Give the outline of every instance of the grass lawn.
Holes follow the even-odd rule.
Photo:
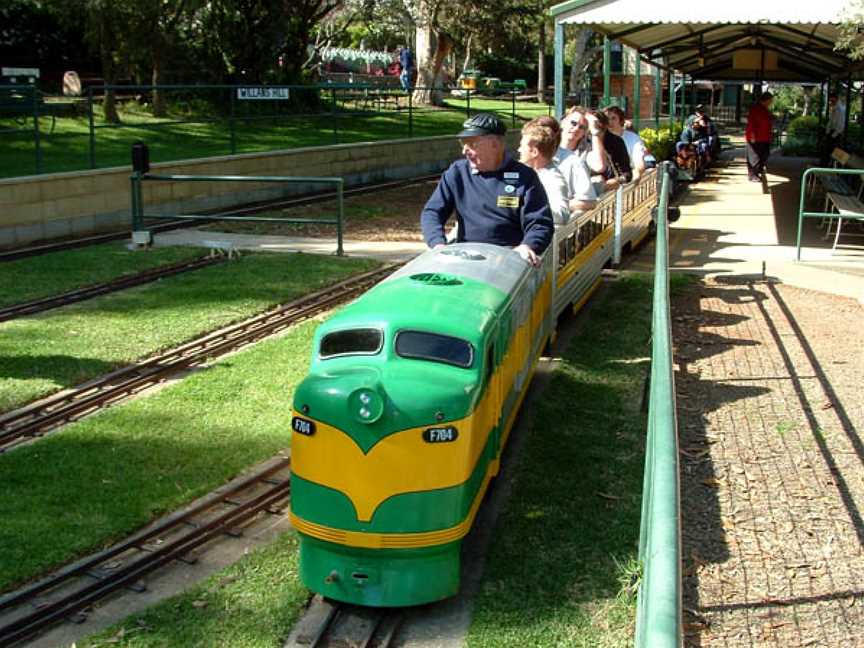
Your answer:
[[[649,364],[650,348],[651,276],[625,276],[597,298],[582,331],[575,336],[533,414],[530,432],[517,468],[512,493],[497,527],[482,587],[477,597],[467,645],[472,648],[580,646],[595,648],[631,646],[635,620],[635,596],[632,582],[638,573],[637,561],[646,417],[640,410],[643,383]]]
[[[243,469],[268,458],[289,445],[291,400],[294,387],[307,371],[315,322],[306,322],[282,337],[268,340],[195,373],[157,393],[105,411],[71,425],[59,433],[0,456],[0,473],[3,477],[3,523],[0,527],[0,591],[121,538],[157,517],[207,493],[239,474]]]
[[[279,648],[306,604],[309,593],[299,582],[297,565],[298,551],[296,534],[286,533],[270,546],[246,556],[239,562],[188,591],[154,606],[105,631],[77,643],[78,648],[96,648],[110,646],[124,646],[132,648],[153,648],[171,646],[190,648]]]
[[[122,243],[108,243],[84,248],[61,251],[0,263],[0,285],[4,286],[0,298],[0,307],[55,295],[75,289],[138,273],[147,270],[192,259],[202,255],[207,251],[200,248],[166,247],[135,251],[130,250]]]
[[[344,115],[336,119],[327,114],[235,121],[235,134],[238,153],[356,142],[452,134],[467,116],[466,99],[448,97],[444,108],[413,108],[410,132],[408,106],[395,110]],[[139,139],[149,144],[151,163],[229,154],[232,150],[229,121],[178,123],[174,120],[156,119],[130,109],[121,113],[122,126],[107,125],[97,114],[95,137],[95,160],[97,168],[130,165],[130,146]],[[43,119],[40,136],[44,172],[90,169],[89,119],[83,116],[57,118],[54,133],[48,133],[49,122]],[[33,130],[19,132],[0,132],[0,178],[32,174],[36,172]],[[510,99],[471,99],[471,114],[482,110],[499,112],[511,124],[512,106]],[[515,115],[523,120],[550,113],[545,105],[517,101]],[[0,128],[11,125],[0,120]]]
[[[375,261],[300,254],[251,254],[236,261],[166,278],[160,281],[28,317],[0,323],[0,411],[4,411],[37,398],[81,382],[160,350],[174,346],[199,334],[244,318],[278,303],[288,301],[350,275],[377,266]]]

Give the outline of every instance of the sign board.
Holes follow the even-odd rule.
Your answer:
[[[759,49],[744,49],[733,52],[733,68],[743,70],[755,70],[776,71],[778,68],[778,59],[777,52],[769,50],[764,50],[764,68],[762,68],[763,60],[763,51]]]
[[[278,87],[259,86],[255,87],[241,87],[237,89],[237,98],[241,100],[287,100],[289,97],[289,88],[285,87]]]
[[[0,71],[4,77],[28,77],[39,78],[40,74],[40,68],[12,68],[2,67]]]

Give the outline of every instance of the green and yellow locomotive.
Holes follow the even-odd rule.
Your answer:
[[[501,452],[542,348],[551,331],[552,255],[547,255],[542,268],[532,269],[511,249],[485,244],[459,244],[426,252],[324,323],[316,333],[310,374],[295,391],[292,450],[292,522],[301,535],[301,578],[311,589],[333,599],[373,606],[400,606],[431,602],[454,595],[459,588],[459,542],[468,532],[490,480],[497,473]]]

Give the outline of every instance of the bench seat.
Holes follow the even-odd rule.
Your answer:
[[[852,196],[854,192],[841,175],[832,175],[826,174],[817,176],[817,181],[820,182],[825,192],[841,195]]]
[[[836,208],[839,214],[845,218],[850,219],[864,219],[864,202],[854,196],[847,194],[828,192],[827,197]]]

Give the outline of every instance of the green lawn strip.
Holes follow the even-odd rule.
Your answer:
[[[408,109],[356,112],[353,108],[335,117],[329,114],[295,116],[285,115],[266,119],[236,120],[234,126],[236,152],[242,153],[347,143],[452,134],[467,116],[469,109],[465,98],[447,97],[444,107],[412,107],[410,130]],[[164,162],[231,154],[231,128],[228,120],[179,123],[175,120],[154,119],[143,113],[121,111],[121,126],[106,125],[97,114],[95,137],[95,168],[130,165],[130,146],[140,139],[149,145],[152,162]],[[41,132],[42,173],[90,169],[89,120],[85,117],[57,118],[54,133]],[[21,132],[0,134],[0,177],[12,177],[36,173],[35,145],[32,129]],[[480,99],[472,96],[470,103],[471,115],[482,110],[496,112],[510,124],[513,108],[510,99]],[[516,102],[517,122],[550,113],[547,105],[530,102]],[[212,119],[213,114],[201,118]]]
[[[467,644],[471,647],[631,646],[635,615],[635,599],[630,581],[639,573],[637,560],[646,417],[639,408],[650,352],[651,277],[626,276],[598,297],[582,330],[573,339],[533,414],[529,434],[517,468],[512,493],[496,530],[482,588],[477,598]]]
[[[229,481],[246,468],[267,459],[289,445],[291,394],[307,370],[315,322],[306,322],[279,338],[268,340],[195,373],[157,393],[101,412],[31,445],[0,455],[0,473],[3,485],[0,533],[0,592],[73,559],[115,542],[157,517],[175,509]]]
[[[4,286],[0,298],[0,307],[55,295],[75,289],[130,275],[161,266],[173,264],[201,256],[207,251],[201,248],[183,247],[154,248],[143,250],[129,250],[124,243],[110,243],[62,251],[0,263],[0,285]]]
[[[350,275],[374,267],[378,262],[364,259],[342,259],[318,255],[273,253],[244,255],[240,260],[166,278],[156,282],[43,313],[39,315],[0,323],[0,411],[5,411],[39,397],[87,380],[157,351],[177,345],[202,333],[250,316],[280,302],[286,302]]]
[[[184,593],[160,603],[76,644],[80,648],[104,648],[108,646],[121,646],[133,648],[179,647],[190,648],[279,648],[308,601],[309,593],[299,582],[297,540],[295,533],[285,533],[271,545],[248,555],[236,563]]]

